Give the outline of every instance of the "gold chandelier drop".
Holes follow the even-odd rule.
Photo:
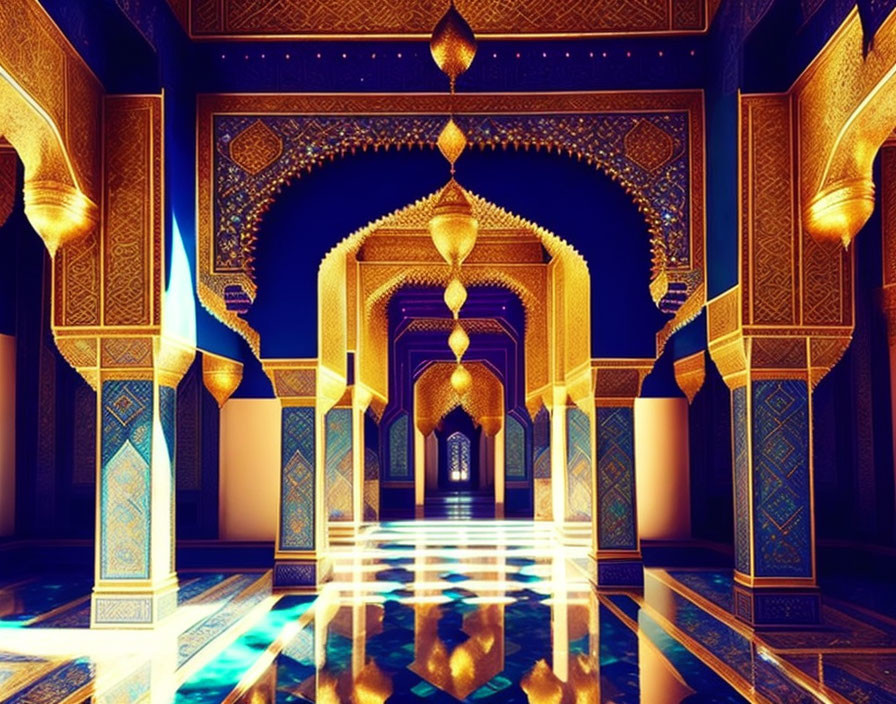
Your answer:
[[[453,113],[441,131],[437,141],[438,148],[450,166],[451,178],[439,193],[429,224],[430,235],[436,248],[451,269],[450,279],[443,298],[455,321],[448,343],[457,361],[457,366],[449,379],[456,393],[463,398],[473,384],[471,375],[461,362],[471,342],[459,319],[459,313],[467,298],[467,292],[460,277],[461,266],[475,245],[478,234],[478,222],[473,216],[472,201],[454,177],[455,163],[467,146],[466,136],[453,119]],[[452,0],[449,9],[434,28],[430,43],[431,53],[436,64],[449,78],[449,87],[453,105],[456,78],[470,67],[477,50],[475,37],[469,25],[456,9]]]

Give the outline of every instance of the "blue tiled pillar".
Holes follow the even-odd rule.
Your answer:
[[[324,440],[325,444],[326,495],[327,519],[332,522],[351,522],[356,519],[355,514],[356,509],[353,458],[353,425],[355,420],[353,408],[349,405],[335,407],[327,412],[325,416]]]
[[[596,534],[597,580],[598,586],[642,586],[643,572],[637,526],[634,444],[634,420],[633,405],[627,404],[595,407],[596,439]]]
[[[317,452],[321,434],[316,410],[313,405],[291,405],[284,403],[281,410],[281,474],[279,515],[274,568],[274,586],[278,588],[313,588],[328,577],[329,566],[323,555],[326,547],[325,518],[320,515],[322,508],[320,480],[322,473],[317,470],[323,452]]]
[[[177,593],[174,541],[175,484],[174,480],[176,388],[157,382],[151,370],[142,375],[133,373],[136,378],[118,378],[123,374],[112,374],[102,379],[98,396],[100,419],[99,486],[96,579],[91,607],[91,624],[96,627],[150,627],[175,610]]]
[[[565,520],[573,522],[588,522],[592,520],[593,486],[592,457],[592,421],[588,414],[576,406],[571,406],[566,409],[566,511]]]
[[[533,424],[533,456],[532,460],[533,474],[534,516],[536,520],[547,521],[553,519],[552,490],[551,435],[551,419],[548,411],[543,405],[535,416]]]
[[[793,625],[818,623],[820,616],[820,603],[815,578],[813,498],[812,494],[811,395],[807,379],[752,379],[732,390],[733,460],[735,512],[735,609],[739,618],[755,626]]]

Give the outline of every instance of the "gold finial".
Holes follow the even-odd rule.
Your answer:
[[[459,279],[455,276],[446,288],[444,295],[444,300],[447,306],[452,311],[454,319],[457,319],[460,311],[467,299],[467,291]]]
[[[444,158],[451,164],[451,173],[454,174],[454,164],[466,147],[467,141],[464,133],[457,125],[451,117],[442,129],[437,140],[437,145]]]
[[[469,68],[476,54],[477,44],[474,34],[468,23],[456,9],[452,1],[447,11],[434,28],[430,42],[430,50],[436,64],[450,78],[452,93],[456,78]]]
[[[469,346],[470,340],[468,335],[461,324],[457,321],[449,337],[449,346],[459,363]]]
[[[474,247],[478,233],[478,222],[472,215],[472,203],[461,186],[452,178],[442,190],[433,209],[433,215],[429,222],[429,230],[434,244],[445,261],[453,267],[459,267]]]

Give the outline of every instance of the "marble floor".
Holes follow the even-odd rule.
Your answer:
[[[585,575],[589,540],[587,530],[568,529],[559,541],[552,526],[528,521],[462,521],[388,522],[332,545],[335,579],[317,594],[273,594],[269,572],[181,573],[177,613],[153,632],[100,631],[88,629],[90,575],[42,576],[0,584],[0,703],[82,702],[283,703],[298,702],[372,704],[467,702],[581,704],[598,702],[658,704],[728,702],[829,702],[859,704],[896,701],[896,619],[843,599],[825,599],[823,628],[755,634],[731,617],[731,573],[720,569],[648,568],[643,592],[594,592]]]

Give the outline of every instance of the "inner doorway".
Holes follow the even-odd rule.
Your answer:
[[[444,417],[441,424],[430,437],[426,454],[427,473],[424,516],[428,518],[490,518],[495,516],[494,473],[487,449],[488,443],[481,428],[463,407],[457,407]]]

